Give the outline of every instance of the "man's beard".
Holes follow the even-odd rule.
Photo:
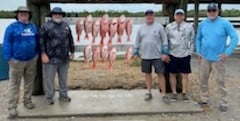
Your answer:
[[[61,23],[62,21],[62,19],[55,19],[57,18],[53,19],[53,21],[57,23]]]

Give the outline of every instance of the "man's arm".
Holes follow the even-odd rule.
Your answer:
[[[75,50],[74,42],[72,34],[70,27],[69,28],[70,33],[69,33],[68,37],[70,41],[69,47],[70,49],[71,54],[70,55],[70,59],[73,59],[74,58],[74,54]]]
[[[160,31],[160,37],[162,38],[160,38],[162,41],[162,53],[164,54],[168,54],[169,53],[168,46],[168,40],[167,35],[162,25]]]
[[[191,26],[190,29],[191,27],[190,33],[191,31],[190,36],[190,51],[192,55],[194,53],[195,43],[195,32],[193,27],[191,24]]]
[[[136,40],[134,46],[133,55],[135,56],[139,56],[139,51],[141,40],[140,29],[142,28],[139,28],[139,30],[137,32]]]
[[[230,42],[228,47],[227,48],[225,52],[226,55],[228,56],[232,54],[238,43],[238,39],[239,39],[235,29],[232,24],[228,21],[227,22],[225,26],[226,30],[226,31],[230,38]]]
[[[11,30],[12,32],[11,27],[10,25],[5,31],[3,43],[3,52],[4,56],[7,61],[10,61],[12,57],[12,47],[13,41],[12,43],[13,39],[11,35]]]

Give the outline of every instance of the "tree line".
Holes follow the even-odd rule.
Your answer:
[[[90,12],[86,11],[80,12],[68,12],[66,13],[66,17],[84,17],[90,14],[91,14],[95,17],[99,17],[103,15],[104,13],[108,13],[110,17],[117,17],[123,14],[128,17],[142,17],[144,16],[144,12],[137,12],[119,11],[115,11],[111,10],[107,11],[96,10],[98,11]],[[230,9],[232,10],[223,10],[221,16],[226,17],[240,17],[240,10],[234,9]],[[0,11],[0,18],[14,18],[15,14],[14,11],[2,11],[4,10]],[[199,13],[199,17],[205,17],[206,15],[206,10],[200,10]],[[194,10],[190,10],[187,12],[187,16],[189,17],[193,17],[194,15]],[[159,11],[154,13],[156,14],[154,15],[159,16],[163,16],[163,15],[162,11]]]

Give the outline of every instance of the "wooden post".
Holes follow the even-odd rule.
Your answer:
[[[187,9],[189,0],[180,0],[180,4],[179,2],[178,8],[180,8],[184,10],[185,14],[185,21],[187,18]]]
[[[195,12],[194,17],[194,23],[195,33],[197,31],[199,18],[199,0],[195,0],[194,3]]]
[[[220,17],[222,14],[222,3],[220,2],[218,2],[219,15]]]
[[[34,4],[33,5],[32,0],[27,0],[27,6],[31,9],[32,13],[32,22],[37,26],[38,30],[45,21],[45,18],[46,16],[49,12],[50,8],[50,4],[46,2],[47,3],[41,4]],[[37,63],[37,72],[34,83],[33,91],[33,95],[42,95],[44,94],[43,87],[42,72],[42,68],[41,57],[40,55]]]
[[[162,7],[163,15],[165,16],[169,16],[169,22],[175,21],[174,20],[174,12],[176,8],[176,4],[170,4],[164,3]]]

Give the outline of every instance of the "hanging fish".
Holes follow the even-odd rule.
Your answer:
[[[124,33],[125,27],[126,26],[125,23],[125,18],[126,20],[125,15],[121,15],[118,20],[118,27],[117,31],[118,35],[118,39],[117,42],[120,43],[122,42],[122,37]]]
[[[92,46],[90,45],[88,45],[84,48],[83,53],[85,65],[86,66],[88,67],[88,63],[91,59],[92,55]]]
[[[100,58],[102,62],[105,62],[107,60],[108,56],[108,48],[107,44],[103,44],[105,45],[101,45],[100,48]]]
[[[81,18],[79,18],[76,24],[76,31],[77,37],[77,41],[80,42],[80,38],[83,30],[84,28],[84,20]]]
[[[100,33],[101,39],[100,44],[103,45],[104,43],[104,38],[106,37],[109,30],[109,18],[108,14],[104,14],[101,18],[100,27]]]
[[[108,57],[109,61],[109,64],[108,69],[111,70],[113,69],[113,66],[116,59],[116,54],[117,52],[116,47],[113,46],[110,50],[109,53]]]
[[[109,39],[108,44],[112,45],[110,44],[112,44],[112,40],[115,35],[116,35],[117,31],[117,26],[118,28],[117,23],[117,18],[112,18],[109,23]]]
[[[100,58],[100,48],[101,47],[98,46],[94,47],[92,57],[92,67],[95,71],[97,64],[97,63]]]
[[[132,19],[127,19],[126,22],[126,30],[127,38],[127,42],[130,42],[131,40],[132,31],[133,27],[133,23]]]
[[[93,24],[92,34],[93,36],[93,42],[91,43],[95,43],[97,37],[98,37],[100,29],[100,19],[97,19]]]
[[[126,49],[125,58],[125,63],[126,63],[128,67],[130,67],[131,61],[131,59],[133,55],[133,48],[134,47],[130,46]]]
[[[92,15],[88,15],[85,19],[84,23],[85,37],[86,40],[89,40],[89,34],[92,34],[92,30],[93,26],[92,28],[93,24],[93,19]]]

